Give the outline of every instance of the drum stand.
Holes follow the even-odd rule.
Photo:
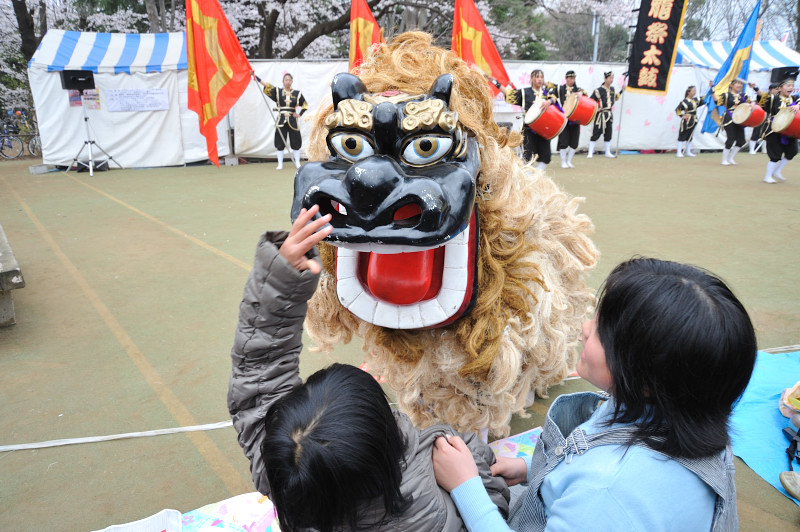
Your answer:
[[[94,167],[104,164],[108,165],[108,161],[113,161],[120,169],[124,169],[120,164],[97,143],[91,139],[89,127],[88,123],[89,119],[84,102],[83,95],[84,90],[80,90],[81,105],[82,109],[86,135],[86,139],[77,155],[73,158],[72,163],[68,166],[66,174],[74,166],[77,168],[81,165],[89,169],[90,176],[93,176]],[[93,146],[96,146],[109,159],[105,161],[100,161],[96,166],[93,156]],[[83,150],[88,147],[89,158],[88,163],[84,162],[79,159]]]

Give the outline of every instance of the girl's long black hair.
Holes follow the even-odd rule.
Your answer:
[[[612,378],[612,393],[617,403],[612,422],[636,423],[638,429],[633,439],[643,441],[656,450],[674,457],[705,457],[720,451],[729,443],[728,422],[733,406],[747,386],[755,363],[757,346],[755,332],[746,310],[722,280],[710,273],[688,265],[648,258],[636,258],[619,265],[606,280],[600,294],[597,310],[598,333]]]

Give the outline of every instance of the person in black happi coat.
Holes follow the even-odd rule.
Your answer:
[[[682,157],[685,155],[692,158],[696,155],[691,152],[691,143],[693,133],[698,121],[696,115],[698,107],[702,104],[702,98],[698,97],[696,87],[692,85],[687,88],[685,93],[685,97],[677,107],[675,111],[677,115],[681,120],[680,125],[676,153],[677,157]]]
[[[282,170],[285,145],[285,139],[288,139],[293,153],[293,160],[296,167],[300,168],[300,150],[302,146],[302,139],[298,123],[298,118],[307,111],[308,107],[305,99],[300,90],[292,90],[293,77],[289,72],[283,75],[283,87],[280,88],[262,80],[256,76],[257,80],[264,86],[264,93],[278,105],[278,115],[274,140],[275,147],[278,151],[277,155],[278,163],[277,169]]]
[[[765,135],[769,159],[765,177],[763,181],[769,184],[786,181],[781,171],[798,152],[798,140],[793,137],[776,133],[773,129],[773,121],[778,112],[787,109],[796,114],[800,106],[797,95],[794,95],[794,79],[789,78],[781,82],[777,94],[769,94],[759,102],[768,115]]]
[[[561,158],[561,168],[573,168],[572,159],[578,146],[580,135],[580,123],[577,121],[569,121],[559,136],[557,145]],[[566,99],[573,93],[582,94],[586,95],[584,90],[579,88],[575,85],[576,75],[574,71],[570,70],[565,74],[565,83],[559,86],[557,92],[557,96],[563,109]]]
[[[611,142],[613,131],[613,117],[612,110],[614,105],[624,90],[624,86],[618,94],[613,86],[614,76],[613,72],[609,71],[604,73],[604,83],[594,91],[590,97],[598,102],[598,111],[595,118],[592,136],[591,135],[587,158],[592,158],[594,153],[596,142],[602,135],[605,143],[605,156],[611,158],[617,157],[611,152]]]
[[[745,128],[733,121],[733,112],[735,107],[743,103],[750,103],[748,96],[742,92],[743,85],[743,81],[739,79],[735,79],[730,83],[729,90],[725,93],[717,97],[716,102],[717,106],[722,106],[726,108],[721,118],[720,127],[725,130],[726,136],[726,141],[723,151],[721,165],[737,165],[733,158],[746,143],[745,134]]]
[[[545,109],[551,105],[557,102],[554,85],[545,86],[543,71],[535,68],[531,73],[531,87],[516,89],[502,87],[499,83],[495,83],[499,90],[505,94],[507,102],[513,105],[521,106],[525,114],[538,101],[544,100]],[[537,168],[544,170],[551,160],[551,140],[546,139],[535,132],[527,125],[523,124],[523,156],[525,161],[530,161],[534,156],[537,163]]]

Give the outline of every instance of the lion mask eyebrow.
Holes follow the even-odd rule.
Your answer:
[[[347,99],[339,102],[336,110],[325,118],[324,127],[330,130],[341,127],[359,129],[366,132],[370,132],[373,126],[372,113],[375,107],[383,103],[390,103],[395,104],[410,100],[424,99],[424,95],[398,95],[387,97],[380,94],[370,94],[364,96],[364,100]],[[447,133],[452,133],[458,125],[458,112],[448,111],[443,101],[438,99],[427,99],[420,101],[411,101],[401,108],[406,117],[402,120],[402,128],[404,132],[409,133],[432,130],[437,125]]]

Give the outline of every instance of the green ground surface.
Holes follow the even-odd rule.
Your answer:
[[[0,219],[24,274],[26,287],[13,293],[18,324],[0,331],[0,445],[6,445],[207,424],[227,420],[226,396],[230,351],[241,293],[259,233],[268,228],[288,228],[293,170],[274,171],[274,164],[251,164],[218,169],[209,166],[83,173],[29,174],[30,160],[0,162]],[[800,162],[786,167],[787,184],[761,184],[766,157],[738,154],[736,167],[721,167],[719,153],[677,160],[673,155],[631,155],[614,159],[577,157],[575,170],[563,170],[553,163],[547,171],[569,193],[587,198],[581,210],[591,216],[602,259],[589,281],[595,288],[617,262],[638,254],[693,263],[714,271],[730,284],[751,313],[762,349],[800,344]],[[0,453],[0,530],[90,530],[139,519],[169,507],[184,512],[252,490],[247,464],[231,428],[216,430],[42,449]],[[800,509],[737,460],[740,529],[749,531],[796,530],[800,522]],[[338,346],[331,356],[304,350],[301,366],[303,376],[335,360],[359,363],[360,345]],[[535,401],[529,418],[512,420],[513,434],[539,424],[553,396],[590,386],[579,379],[550,389],[550,398]]]

